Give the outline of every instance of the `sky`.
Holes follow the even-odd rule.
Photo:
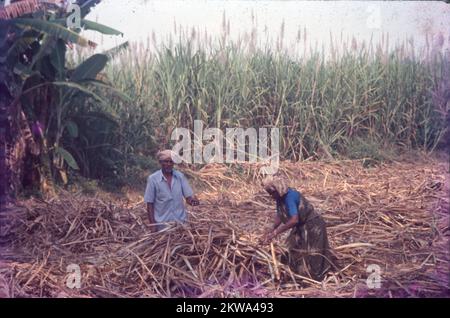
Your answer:
[[[395,43],[413,38],[415,48],[426,45],[426,33],[431,43],[443,41],[444,50],[450,46],[450,5],[440,1],[328,1],[220,0],[105,0],[92,11],[88,18],[115,28],[123,32],[123,37],[100,37],[92,32],[83,33],[86,37],[102,44],[99,49],[112,47],[124,41],[146,41],[150,39],[157,43],[166,43],[172,35],[173,40],[177,39],[182,31],[191,36],[194,27],[197,39],[204,38],[214,40],[219,39],[224,29],[223,21],[225,15],[225,29],[229,27],[229,40],[249,39],[252,33],[256,34],[256,42],[260,47],[269,44],[274,48],[283,31],[282,44],[285,48],[295,50],[305,39],[305,29],[307,43],[313,46],[317,44],[320,49],[323,45],[326,50],[330,48],[330,36],[335,41],[339,39],[351,41],[352,37],[359,41],[369,41],[372,37],[375,44],[388,34],[391,49]]]

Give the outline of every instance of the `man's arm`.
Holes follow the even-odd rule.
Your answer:
[[[152,225],[156,223],[154,213],[154,204],[156,197],[156,189],[150,177],[147,179],[147,183],[144,195],[144,200],[147,204],[147,212],[151,228],[151,231],[155,231],[157,229]]]
[[[155,231],[156,230],[153,225],[154,224],[156,223],[154,216],[154,208],[153,203],[147,203],[147,210],[150,226],[151,224],[151,231]]]
[[[187,196],[186,201],[187,203],[192,206],[197,206],[199,205],[199,201],[195,195],[192,196],[188,197]]]
[[[189,205],[194,206],[195,206],[199,205],[199,201],[197,197],[195,196],[191,187],[189,184],[189,183],[184,175],[180,173],[181,177],[181,183],[183,195],[186,199],[186,201]]]

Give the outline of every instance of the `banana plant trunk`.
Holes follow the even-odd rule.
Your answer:
[[[6,97],[2,94],[0,98],[0,212],[3,212],[6,205],[10,199],[9,186],[8,188],[9,181],[8,183],[9,178],[6,159],[7,149],[7,131],[8,121],[6,111]]]

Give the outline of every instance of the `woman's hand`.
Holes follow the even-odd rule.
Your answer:
[[[266,238],[266,242],[265,243],[267,244],[271,242],[277,235],[277,234],[276,230],[274,230],[268,234]]]
[[[263,236],[260,242],[262,244],[267,244],[271,242],[273,238],[275,238],[277,234],[276,231],[277,230],[271,230],[267,232],[266,232]]]

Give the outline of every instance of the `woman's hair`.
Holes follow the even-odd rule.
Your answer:
[[[288,181],[286,178],[279,176],[274,177],[272,176],[268,176],[262,180],[262,184],[263,188],[267,191],[275,191],[281,196],[285,195],[287,192],[289,187],[288,185]]]

